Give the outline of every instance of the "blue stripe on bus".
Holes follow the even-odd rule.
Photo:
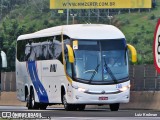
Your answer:
[[[29,61],[28,64],[28,68],[29,74],[33,84],[38,96],[39,100],[39,102],[46,103],[48,103],[49,102],[47,93],[39,78],[37,73],[35,61]]]

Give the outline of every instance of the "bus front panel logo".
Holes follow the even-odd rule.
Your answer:
[[[159,74],[160,72],[160,19],[159,19],[157,24],[156,27],[154,34],[154,38],[153,49],[154,59],[154,63],[155,67]]]

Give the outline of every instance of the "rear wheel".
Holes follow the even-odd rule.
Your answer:
[[[118,103],[114,103],[116,104],[110,104],[109,107],[110,105],[110,110],[113,111],[118,111],[120,104]]]
[[[40,104],[39,107],[41,110],[45,110],[47,107],[47,105],[45,104]]]
[[[28,107],[28,109],[31,109],[31,104],[30,99],[30,95],[27,95],[26,101],[27,101],[26,107]]]
[[[27,105],[28,109],[39,109],[39,104],[35,102],[35,100],[34,91],[32,90],[30,95],[27,96]]]

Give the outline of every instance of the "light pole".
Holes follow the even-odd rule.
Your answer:
[[[67,0],[67,26],[69,22],[69,0]]]
[[[113,16],[107,16],[110,22],[111,25],[111,21],[113,17]]]
[[[75,20],[75,16],[76,18],[77,14],[70,14],[72,17],[72,24],[74,24]]]

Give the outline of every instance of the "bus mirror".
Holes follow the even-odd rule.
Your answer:
[[[74,63],[74,56],[72,47],[70,45],[66,45],[68,50],[68,54],[69,60],[70,63]]]
[[[137,54],[136,50],[132,45],[128,44],[127,45],[128,47],[131,52],[131,58],[133,63],[137,62]]]
[[[1,52],[2,65],[2,68],[6,68],[7,66],[7,61],[6,54],[2,51]]]

